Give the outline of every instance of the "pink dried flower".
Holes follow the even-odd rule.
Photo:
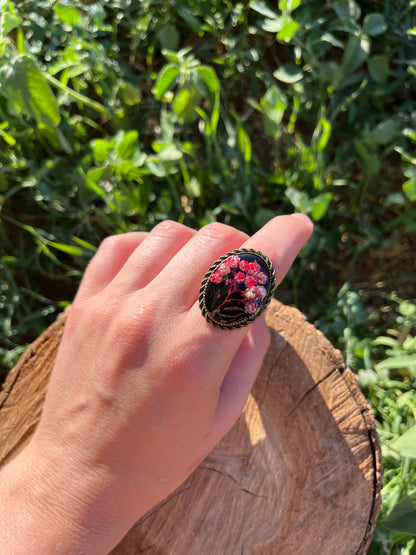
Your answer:
[[[255,276],[258,284],[264,285],[267,283],[268,279],[267,273],[261,272]]]
[[[211,275],[210,279],[212,283],[217,284],[221,283],[223,281],[223,277],[217,272],[215,272]]]
[[[252,300],[256,299],[257,295],[257,287],[253,288],[249,288],[244,291],[243,296],[248,300]]]
[[[250,288],[251,287],[255,287],[257,284],[257,282],[255,278],[251,276],[247,276],[245,280],[245,285]]]
[[[246,301],[244,308],[246,313],[250,314],[254,314],[257,310],[258,306],[256,300]]]
[[[223,263],[218,267],[218,271],[221,276],[225,276],[229,274],[231,270],[229,265],[225,263]]]
[[[231,268],[236,268],[239,266],[240,258],[240,257],[236,255],[232,255],[226,260],[226,264]]]
[[[254,262],[249,263],[249,268],[248,270],[250,275],[255,276],[259,273],[260,269],[260,267],[257,261],[252,261]]]
[[[256,288],[255,286],[256,297],[260,299],[263,299],[266,295],[267,292],[265,288],[261,286],[257,286]]]
[[[234,277],[234,281],[237,283],[242,283],[244,282],[246,278],[246,274],[245,274],[242,272],[237,272]]]
[[[247,272],[249,268],[249,264],[248,261],[247,261],[243,259],[243,260],[240,261],[239,266],[240,270],[244,272]]]

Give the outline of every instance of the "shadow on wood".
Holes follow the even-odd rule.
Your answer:
[[[297,310],[273,301],[267,312],[267,320],[272,336],[272,343],[242,415],[231,430],[189,478],[168,498],[144,516],[113,551],[112,555],[130,555],[145,552],[155,555],[209,555],[266,554],[351,555],[366,553],[378,515],[382,477],[381,454],[372,414],[351,371],[345,368],[341,355]],[[65,315],[35,341],[9,375],[0,394],[0,466],[18,453],[30,439],[40,415],[49,376],[65,322]]]

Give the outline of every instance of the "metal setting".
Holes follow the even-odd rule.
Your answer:
[[[224,329],[234,329],[243,327],[251,323],[266,309],[270,302],[276,286],[276,278],[274,268],[269,258],[259,251],[252,249],[236,249],[220,257],[209,269],[205,275],[202,282],[199,295],[199,303],[203,315],[211,325]]]

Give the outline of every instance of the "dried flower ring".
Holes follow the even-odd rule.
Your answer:
[[[201,285],[199,300],[200,307],[203,315],[211,325],[225,329],[239,328],[247,325],[256,319],[267,307],[272,297],[276,284],[275,272],[271,262],[263,253],[252,249],[238,249],[224,255],[214,263],[205,275]]]

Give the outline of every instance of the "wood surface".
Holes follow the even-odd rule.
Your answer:
[[[290,555],[353,555],[367,552],[379,510],[382,477],[381,452],[372,414],[351,371],[345,367],[341,354],[295,309],[273,300],[266,316],[272,336],[272,343],[242,415],[231,430],[189,478],[168,498],[142,518],[113,551],[111,555],[131,555],[141,553],[156,555],[235,555],[239,554]],[[0,394],[0,466],[14,457],[29,441],[39,419],[49,376],[65,323],[65,314],[32,344],[9,375]]]

